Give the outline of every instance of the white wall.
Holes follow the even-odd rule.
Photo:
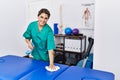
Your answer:
[[[97,69],[107,71],[113,72],[115,74],[115,78],[117,78],[114,80],[120,80],[120,62],[119,64],[120,58],[120,7],[118,7],[120,4],[118,0],[97,0],[96,2],[95,9],[96,7],[95,15],[96,13],[95,20],[95,44],[94,51],[95,49],[94,55],[95,53],[94,58],[94,68]]]
[[[26,1],[24,0],[0,0],[0,56],[6,55],[8,54],[19,55],[23,55],[25,50],[24,40],[22,36],[26,23]]]

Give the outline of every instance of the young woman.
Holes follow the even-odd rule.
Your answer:
[[[28,26],[27,30],[25,31],[23,35],[25,38],[25,40],[29,48],[32,49],[32,54],[30,55],[32,55],[34,59],[39,60],[49,61],[49,68],[54,69],[55,69],[54,62],[54,51],[55,47],[54,36],[53,32],[49,25],[48,26],[47,22],[50,16],[50,12],[46,9],[44,8],[39,11],[37,17],[38,15],[38,21],[31,22]],[[32,40],[32,42],[34,45],[34,47],[31,43]]]

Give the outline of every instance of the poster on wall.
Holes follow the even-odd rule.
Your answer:
[[[82,8],[82,17],[81,15],[82,19],[82,26],[86,28],[94,28],[94,3],[88,3],[84,4],[81,4]]]
[[[76,5],[70,4],[62,4],[62,24],[65,26],[69,26],[73,28],[76,27],[87,29],[93,29],[94,27],[94,3],[82,3],[77,5],[75,4]]]

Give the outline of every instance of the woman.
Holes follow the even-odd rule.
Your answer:
[[[25,40],[29,48],[32,49],[32,54],[30,55],[32,55],[34,59],[39,60],[49,61],[49,68],[54,69],[55,69],[54,62],[54,51],[53,51],[55,48],[54,35],[52,30],[48,24],[47,23],[48,20],[50,16],[50,12],[46,9],[45,8],[41,9],[38,13],[38,21],[31,22],[28,26],[27,30],[25,31],[23,35],[25,38]],[[32,41],[32,42],[34,45],[34,46],[31,44],[31,39]]]

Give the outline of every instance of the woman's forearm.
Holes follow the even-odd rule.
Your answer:
[[[29,39],[25,39],[26,42],[28,46],[28,48],[33,49],[33,47]]]
[[[49,59],[50,65],[54,65],[54,51],[52,50],[47,51],[49,52]]]
[[[25,39],[25,42],[29,45],[30,44],[30,40],[29,39]]]

